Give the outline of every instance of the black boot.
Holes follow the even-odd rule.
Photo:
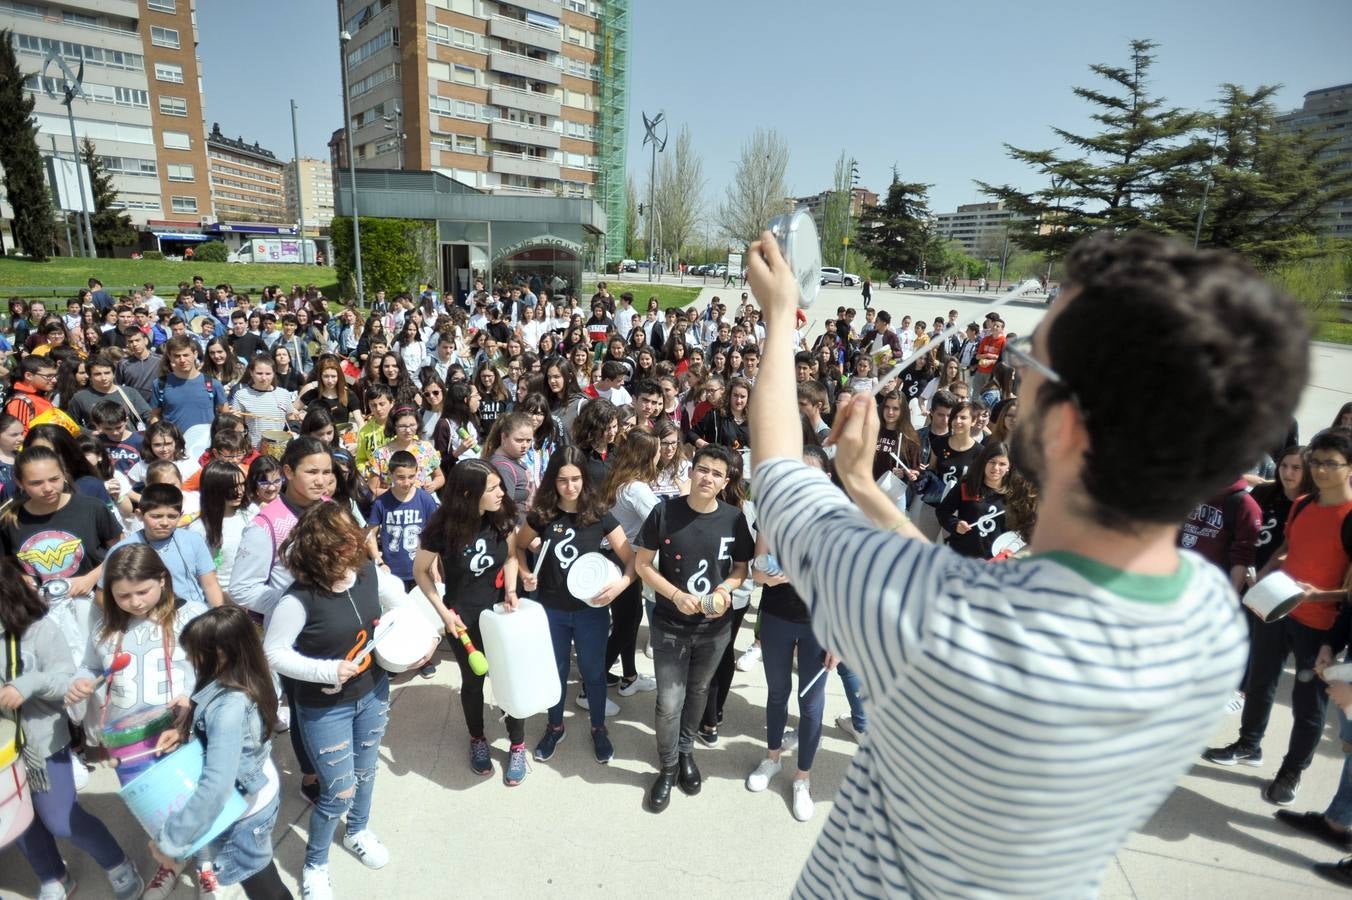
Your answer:
[[[701,773],[695,764],[692,753],[682,753],[679,757],[679,772],[678,785],[685,794],[692,796],[699,794],[702,784]]]
[[[678,767],[671,767],[662,769],[649,790],[647,800],[647,807],[650,812],[661,813],[668,806],[672,788],[678,778]]]

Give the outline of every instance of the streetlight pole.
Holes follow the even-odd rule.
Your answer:
[[[395,101],[392,115],[382,115],[385,130],[395,132],[397,147],[398,169],[403,172],[405,166],[404,157],[404,146],[405,134],[402,123],[402,109],[399,103]]]
[[[1059,215],[1061,199],[1059,192],[1061,188],[1067,180],[1065,176],[1053,175],[1051,180],[1052,190],[1056,200],[1055,220],[1059,220]],[[1050,295],[1050,291],[1053,263],[1052,255],[1048,253],[1047,269],[1045,279],[1045,286]],[[1055,222],[1049,227],[1056,228]]]
[[[349,77],[346,47],[351,40],[351,34],[344,29],[340,34],[342,65],[342,84],[344,99],[344,114],[350,181],[357,303],[364,308],[364,284],[362,266],[357,189],[355,174],[355,158],[350,110]]]
[[[303,265],[309,262],[305,235],[301,156],[300,156],[297,119],[297,104],[293,98],[290,102],[291,118],[293,133],[293,148],[295,172],[297,215],[297,230],[299,238],[301,255],[301,261]]]
[[[842,254],[842,263],[841,267],[842,285],[844,285],[844,277],[848,269],[848,254],[851,211],[853,196],[853,190],[858,181],[858,170],[857,161],[852,159],[850,165],[850,180],[846,190],[845,207],[845,224]]]
[[[1208,176],[1204,188],[1194,234],[1194,250],[1198,248],[1200,240],[1200,235],[1207,205],[1210,188],[1214,179],[1214,171],[1215,155],[1219,137],[1219,129],[1213,129],[1213,141],[1210,158],[1211,165],[1208,171]]]

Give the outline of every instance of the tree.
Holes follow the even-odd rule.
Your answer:
[[[919,272],[931,255],[936,255],[937,238],[931,227],[927,195],[929,184],[902,182],[895,166],[886,197],[879,205],[863,209],[858,225],[856,241],[858,248],[874,267],[889,272]]]
[[[717,216],[721,230],[736,245],[745,246],[758,237],[773,216],[784,211],[787,189],[785,178],[789,156],[788,143],[776,130],[757,129],[743,146],[731,186],[723,203],[719,206]]]
[[[823,205],[820,236],[824,264],[836,266],[844,255],[844,239],[851,234],[856,223],[850,220],[851,193],[857,164],[842,151],[835,164],[832,189]]]
[[[1352,172],[1343,159],[1327,152],[1335,141],[1299,132],[1282,132],[1277,126],[1277,111],[1271,100],[1278,86],[1261,86],[1251,93],[1236,84],[1221,85],[1220,109],[1209,121],[1216,152],[1197,165],[1176,171],[1167,178],[1155,216],[1162,228],[1193,239],[1204,194],[1207,199],[1199,240],[1201,246],[1229,248],[1243,254],[1259,267],[1268,268],[1325,251],[1314,238],[1319,230],[1321,212],[1329,203],[1352,195]]]
[[[1106,90],[1076,86],[1072,91],[1098,109],[1091,116],[1103,126],[1097,134],[1081,135],[1057,127],[1052,130],[1068,147],[1068,154],[1057,150],[1027,150],[1005,145],[1010,156],[1031,166],[1050,186],[1029,192],[1006,185],[997,187],[977,181],[980,189],[1023,217],[1012,226],[1019,245],[1027,250],[1062,255],[1080,236],[1097,230],[1160,229],[1150,212],[1172,175],[1200,163],[1209,153],[1209,144],[1196,133],[1205,120],[1199,113],[1165,105],[1165,99],[1149,94],[1147,76],[1155,57],[1149,52],[1157,45],[1147,40],[1133,40],[1128,68],[1093,63],[1091,70],[1110,83]],[[1042,230],[1041,225],[1054,221],[1057,226]]]
[[[31,117],[35,101],[24,89],[24,73],[20,70],[14,48],[12,31],[4,28],[0,33],[0,165],[3,169],[7,199],[15,214],[11,224],[16,243],[34,260],[44,261],[52,251],[55,235],[52,207],[43,170],[43,164],[36,140],[37,128]]]
[[[91,222],[97,249],[102,255],[112,256],[115,247],[134,246],[138,240],[138,233],[131,223],[130,217],[114,204],[118,195],[112,177],[97,154],[94,143],[87,137],[82,141],[81,154],[84,163],[87,167],[92,196],[94,201]]]
[[[677,260],[684,258],[684,253],[703,214],[703,194],[706,184],[701,157],[695,152],[688,127],[682,126],[675,145],[674,153],[661,155],[654,201],[660,227],[661,247],[672,254]]]

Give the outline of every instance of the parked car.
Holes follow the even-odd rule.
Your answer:
[[[890,277],[888,281],[889,286],[893,288],[899,288],[925,290],[930,289],[932,286],[928,281],[918,276],[908,274],[904,273],[897,273]]]
[[[623,259],[620,264],[620,272],[637,272],[639,268],[637,262],[631,259]]]
[[[693,275],[702,276],[706,274],[709,267],[708,264],[697,264],[689,272]]]
[[[718,264],[710,267],[710,271],[707,273],[717,277],[725,277],[727,273],[727,268],[726,264]]]
[[[836,267],[823,266],[820,270],[820,284],[841,284],[846,287],[851,287],[860,282],[861,278],[856,274],[842,272],[840,268]]]

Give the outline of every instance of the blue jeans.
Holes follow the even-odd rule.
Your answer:
[[[794,624],[771,614],[763,614],[761,618],[761,634],[762,654],[768,689],[766,709],[767,746],[771,751],[780,749],[787,721],[789,697],[793,692],[792,677],[794,650],[797,646],[799,692],[814,679],[821,670],[825,652],[812,632],[810,624]],[[797,753],[797,768],[802,771],[810,771],[820,742],[826,681],[825,676],[816,682],[805,696],[799,697],[799,743]]]
[[[298,706],[295,711],[309,756],[314,761],[321,792],[311,814],[305,860],[306,866],[321,866],[327,864],[329,850],[340,819],[346,814],[347,833],[352,834],[363,830],[368,822],[377,768],[379,747],[387,725],[389,704],[388,677],[381,676],[375,689],[357,700],[326,707]]]
[[[54,838],[67,839],[91,855],[103,869],[112,869],[128,859],[103,822],[82,808],[77,800],[73,780],[71,754],[67,748],[47,758],[48,790],[31,794],[36,816],[33,822],[17,840],[18,846],[41,882],[60,880],[67,870]]]
[[[576,646],[577,665],[588,697],[591,725],[594,729],[604,727],[607,690],[605,675],[605,657],[610,625],[610,613],[607,607],[591,608],[570,612],[565,612],[545,607],[556,662],[562,687],[559,701],[548,711],[548,724],[555,727],[562,726],[572,646]]]
[[[1328,820],[1344,827],[1352,828],[1352,723],[1339,707],[1337,713],[1340,725],[1339,733],[1344,745],[1344,763],[1336,791],[1325,813]]]
[[[199,855],[212,861],[219,882],[225,886],[242,882],[266,868],[273,858],[272,834],[279,812],[281,799],[279,792],[265,807],[252,815],[239,820]]]
[[[853,726],[857,732],[864,733],[867,729],[867,720],[866,711],[860,695],[862,683],[858,675],[841,661],[837,666],[837,672],[841,680],[850,709],[850,714]]]

